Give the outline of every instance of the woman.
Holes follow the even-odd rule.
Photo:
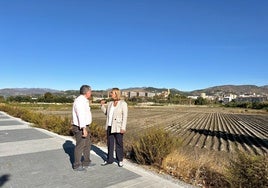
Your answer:
[[[127,118],[128,114],[128,108],[127,103],[123,100],[121,98],[121,93],[119,89],[114,87],[110,93],[110,94],[112,101],[107,103],[107,109],[105,106],[105,101],[101,101],[101,108],[105,115],[107,116],[106,121],[107,141],[108,153],[107,160],[101,165],[103,166],[114,163],[113,153],[114,151],[114,144],[115,142],[116,150],[116,158],[118,162],[118,166],[121,167],[123,166],[123,135],[126,131]]]

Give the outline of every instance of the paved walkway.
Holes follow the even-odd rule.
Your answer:
[[[37,187],[62,187],[66,188],[77,187],[88,187],[101,188],[105,187],[114,188],[126,187],[131,188],[165,188],[181,187],[191,188],[192,186],[175,180],[167,176],[162,177],[152,172],[143,169],[132,163],[125,160],[123,168],[118,167],[117,164],[109,165],[104,167],[100,165],[106,155],[105,149],[92,145],[91,152],[91,160],[97,165],[92,167],[85,172],[76,172],[72,171],[73,153],[75,141],[70,137],[66,137],[55,134],[45,130],[31,127],[28,123],[16,118],[10,116],[3,112],[0,112],[0,187],[24,188]]]

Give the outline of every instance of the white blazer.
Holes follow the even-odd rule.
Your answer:
[[[111,133],[120,133],[120,129],[126,130],[127,121],[128,113],[128,108],[127,103],[123,100],[119,100],[116,107],[115,106],[113,116],[112,118]],[[112,104],[113,106],[113,101],[109,101],[107,105],[107,109],[104,104],[103,106],[102,104],[101,109],[107,117],[106,120],[106,125],[105,127],[107,131],[108,125],[108,121],[110,117],[109,116],[108,118],[111,107]]]

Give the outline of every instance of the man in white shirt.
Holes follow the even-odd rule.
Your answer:
[[[76,171],[85,171],[88,167],[92,165],[91,163],[90,156],[90,150],[91,146],[89,130],[89,126],[92,122],[92,117],[91,110],[89,104],[89,100],[88,100],[91,96],[91,87],[87,85],[82,85],[80,88],[80,96],[78,96],[75,100],[73,104],[72,115],[73,132],[76,139],[76,144],[74,152],[74,158],[73,169]],[[81,162],[82,154],[84,159],[83,162],[82,160]]]

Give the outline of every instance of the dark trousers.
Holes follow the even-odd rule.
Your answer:
[[[77,168],[82,165],[84,166],[88,166],[90,163],[91,162],[90,157],[91,142],[90,141],[90,134],[86,137],[82,137],[82,129],[81,129],[77,126],[73,125],[73,131],[76,141],[76,145],[74,151],[74,160],[73,167],[74,169]],[[88,133],[89,133],[89,129],[87,126],[86,130],[87,128]],[[83,162],[82,159],[82,154],[83,156]]]
[[[109,163],[113,163],[114,161],[114,156],[113,158],[114,150],[114,144],[116,148],[116,157],[117,161],[123,161],[123,154],[124,156],[123,149],[123,134],[119,133],[111,133],[111,126],[108,126],[107,131],[107,141],[108,153],[107,162]]]

